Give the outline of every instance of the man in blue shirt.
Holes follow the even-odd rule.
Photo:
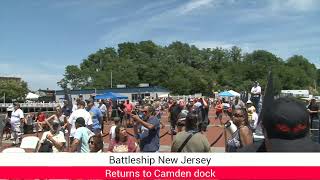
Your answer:
[[[92,129],[92,131],[96,134],[100,134],[103,127],[102,124],[103,117],[102,113],[100,109],[94,105],[94,101],[93,99],[89,99],[88,101],[87,99],[87,110],[90,114],[93,122]]]
[[[159,119],[154,115],[156,115],[155,108],[151,105],[145,105],[143,109],[141,110],[142,114],[140,116],[138,115],[132,115],[132,119],[134,120],[134,129],[135,135],[137,139],[140,139],[140,151],[143,152],[158,152],[160,147],[160,123]]]
[[[94,135],[92,131],[89,130],[86,126],[84,118],[80,117],[78,118],[77,118],[75,122],[76,130],[74,137],[74,141],[72,143],[71,148],[71,152],[75,152],[88,153],[90,152],[89,145],[89,141],[90,137]]]

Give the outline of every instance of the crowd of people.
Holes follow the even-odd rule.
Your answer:
[[[203,98],[175,99],[169,98],[142,100],[135,104],[127,100],[123,101],[113,100],[96,100],[92,98],[85,100],[80,95],[73,105],[66,99],[62,107],[56,106],[54,114],[48,117],[44,112],[30,113],[25,116],[18,103],[8,109],[8,117],[11,127],[11,139],[14,145],[21,143],[22,134],[43,131],[37,151],[42,152],[60,152],[64,151],[85,153],[90,152],[160,152],[160,130],[165,127],[163,113],[167,112],[170,125],[168,133],[172,137],[171,152],[211,152],[211,147],[206,136],[209,124],[213,122],[219,122],[221,127],[232,129],[229,134],[224,134],[227,138],[225,143],[227,152],[238,152],[269,151],[280,152],[295,151],[299,152],[308,151],[320,151],[319,144],[311,141],[309,137],[309,132],[313,122],[319,121],[319,107],[313,98],[307,106],[295,99],[286,97],[273,100],[263,115],[259,117],[261,110],[261,88],[257,81],[251,90],[251,98],[246,101],[238,96],[234,98]],[[256,142],[253,135],[260,124],[264,134],[264,140]],[[104,148],[104,139],[105,135],[109,135],[109,142],[108,147]],[[215,120],[209,118],[209,112],[213,108],[215,112]],[[108,134],[104,128],[104,123],[112,124]],[[128,133],[127,128],[132,128],[133,133]]]

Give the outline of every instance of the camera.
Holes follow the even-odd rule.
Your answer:
[[[232,134],[235,132],[236,132],[237,128],[237,126],[233,123],[234,122],[230,120],[224,124],[225,129],[227,129],[231,135]]]

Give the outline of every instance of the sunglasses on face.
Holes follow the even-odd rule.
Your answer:
[[[237,117],[244,117],[244,115],[242,114],[235,114],[232,116]]]

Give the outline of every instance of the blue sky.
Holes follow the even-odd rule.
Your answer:
[[[152,40],[159,45],[166,45],[174,41],[181,41],[196,45],[200,48],[210,48],[219,47],[228,48],[234,45],[239,46],[245,52],[251,52],[257,49],[265,49],[284,59],[296,54],[303,55],[320,68],[320,0],[160,0],[156,1],[142,0],[61,0],[51,1],[47,0],[39,1],[27,0],[23,1],[11,0],[9,1],[1,1],[0,10],[0,75],[12,75],[21,77],[28,82],[30,89],[35,90],[39,88],[59,88],[55,83],[63,77],[65,65],[80,64],[83,59],[100,48],[109,47],[115,47],[120,43],[128,41],[138,42],[144,40]]]

